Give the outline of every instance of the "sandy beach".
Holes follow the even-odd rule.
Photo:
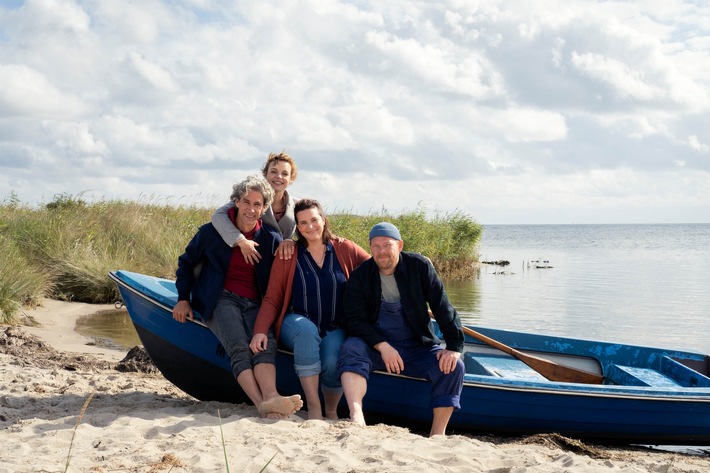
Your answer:
[[[0,472],[134,472],[227,472],[255,472],[412,472],[419,471],[458,472],[617,472],[700,473],[710,471],[710,457],[675,453],[601,447],[553,435],[545,435],[511,439],[457,434],[430,439],[401,427],[378,424],[359,429],[347,421],[309,421],[300,413],[286,420],[262,420],[252,406],[197,401],[178,390],[158,374],[116,370],[127,352],[98,347],[93,341],[74,332],[76,318],[112,307],[45,300],[44,306],[26,313],[38,325],[0,326]]]

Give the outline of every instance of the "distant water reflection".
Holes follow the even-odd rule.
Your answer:
[[[481,311],[482,296],[479,279],[464,281],[445,281],[445,286],[450,302],[457,310],[464,324],[469,324],[480,325],[481,319],[480,315]]]

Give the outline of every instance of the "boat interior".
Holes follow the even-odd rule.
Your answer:
[[[525,353],[563,365],[572,367],[594,373],[604,375],[606,385],[641,386],[664,388],[692,387],[703,388],[710,388],[710,377],[708,373],[710,357],[705,357],[705,361],[687,360],[679,360],[666,356],[662,357],[657,369],[610,363],[603,368],[597,359],[586,357],[533,352]],[[467,344],[462,358],[465,366],[467,375],[499,377],[516,381],[539,382],[548,382],[546,378],[519,359],[494,348],[481,345]]]

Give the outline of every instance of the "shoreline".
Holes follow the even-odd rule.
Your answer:
[[[0,438],[3,442],[0,472],[63,471],[69,455],[69,472],[106,472],[118,470],[136,472],[203,472],[226,471],[225,454],[231,471],[265,471],[401,472],[418,471],[467,472],[619,472],[632,473],[653,471],[695,473],[710,471],[710,457],[633,448],[617,448],[592,445],[553,435],[510,438],[462,435],[428,438],[402,427],[380,424],[360,428],[347,421],[308,421],[301,412],[285,420],[261,419],[252,405],[197,401],[174,387],[159,374],[116,371],[115,365],[127,352],[94,345],[92,339],[74,332],[74,322],[80,317],[105,310],[113,310],[113,306],[45,300],[45,306],[25,312],[38,326],[0,326],[0,407]]]
[[[115,310],[114,304],[92,304],[77,302],[66,302],[45,298],[42,302],[43,306],[24,312],[26,317],[38,324],[36,325],[23,325],[22,328],[27,332],[40,338],[58,351],[63,352],[72,352],[89,354],[105,361],[119,362],[129,350],[124,351],[100,346],[93,338],[82,335],[75,331],[75,325],[78,318],[108,310]]]

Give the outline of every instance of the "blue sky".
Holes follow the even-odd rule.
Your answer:
[[[299,177],[290,190],[296,197],[317,197],[329,211],[398,212],[422,208],[433,213],[463,211],[482,223],[649,223],[710,222],[710,5],[705,1],[611,2],[585,0],[313,1],[186,1],[36,0],[0,2],[0,200],[14,194],[30,206],[51,201],[56,194],[82,195],[86,199],[122,199],[216,206],[227,200],[233,183],[256,171],[270,151],[287,150],[299,164]]]

